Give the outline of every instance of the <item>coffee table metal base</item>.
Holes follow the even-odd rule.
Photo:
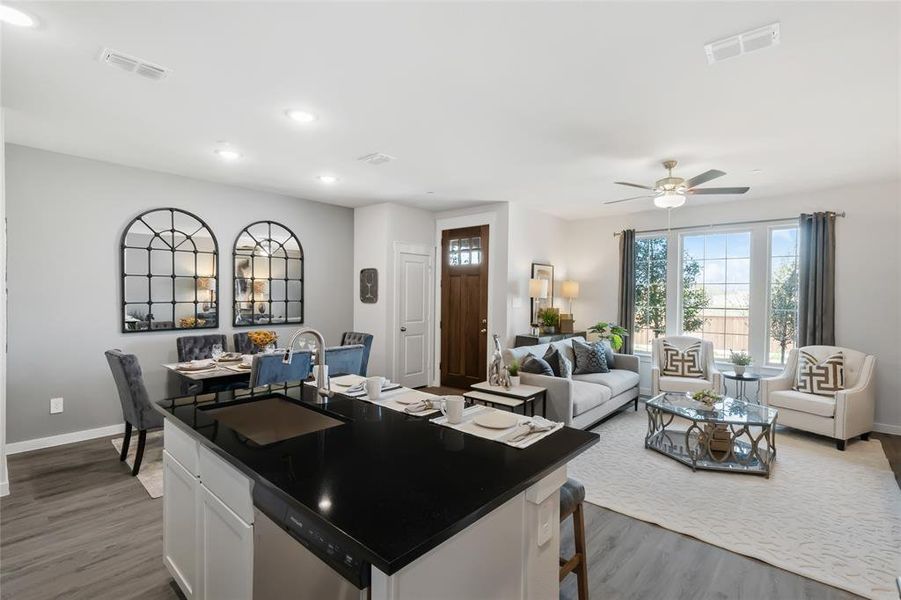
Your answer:
[[[692,421],[687,429],[670,429],[676,416],[646,405],[648,416],[648,430],[645,440],[645,448],[654,450],[697,470],[714,470],[759,475],[769,478],[776,455],[775,434],[775,420],[769,426],[753,426]],[[718,430],[720,437],[714,434],[714,430]]]

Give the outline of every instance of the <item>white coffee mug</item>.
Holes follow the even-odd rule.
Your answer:
[[[462,422],[463,418],[463,413],[465,405],[465,398],[462,396],[445,396],[442,401],[440,409],[442,414],[447,418],[447,422],[451,424],[458,424]]]
[[[381,395],[382,388],[386,378],[379,376],[367,377],[364,385],[367,395],[370,400],[378,400]]]

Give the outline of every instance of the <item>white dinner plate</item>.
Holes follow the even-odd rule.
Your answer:
[[[401,405],[411,405],[426,399],[429,397],[417,392],[409,392],[391,399]]]
[[[477,416],[473,420],[474,424],[484,427],[494,429],[507,429],[516,425],[519,421],[519,416],[512,413],[495,410],[491,410]]]

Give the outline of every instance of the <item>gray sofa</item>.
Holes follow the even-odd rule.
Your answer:
[[[577,428],[587,428],[630,402],[635,402],[636,410],[639,393],[639,360],[636,355],[614,354],[614,368],[608,373],[598,373],[575,375],[570,379],[520,372],[522,384],[541,386],[547,389],[547,414],[549,418]],[[571,339],[545,344],[504,349],[504,361],[508,364],[515,359],[521,364],[528,353],[542,358],[550,346],[556,346],[572,363],[574,360]],[[582,337],[571,338],[585,341]]]

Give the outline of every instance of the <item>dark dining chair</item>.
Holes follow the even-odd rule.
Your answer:
[[[280,352],[272,354],[258,354],[253,357],[249,388],[253,388],[265,385],[307,380],[311,372],[312,352],[307,350],[298,350],[293,353],[291,363],[285,365],[283,361],[284,353]]]
[[[366,347],[361,344],[356,345],[338,346],[330,347],[326,349],[325,358],[325,363],[329,366],[329,375],[348,374],[365,375],[365,371],[363,367],[363,361]]]
[[[239,332],[233,334],[233,339],[235,351],[242,354],[256,354],[260,352],[258,348],[252,343],[248,335],[248,332]],[[274,335],[276,335],[276,331],[269,331]],[[277,344],[277,336],[276,338],[276,346]]]
[[[131,475],[135,476],[139,473],[145,447],[147,430],[163,427],[163,416],[153,409],[144,383],[141,367],[136,356],[117,349],[105,352],[118,392],[125,422],[125,432],[119,461],[126,461],[133,427],[139,429],[138,443]]]
[[[358,345],[363,345],[364,349],[361,368],[359,375],[367,376],[368,364],[373,338],[372,334],[351,331],[342,333],[341,346]]]
[[[212,347],[216,344],[221,345],[223,351],[227,351],[227,336],[220,334],[208,334],[204,335],[184,336],[176,338],[176,343],[178,358],[178,362],[207,359],[212,357]]]

